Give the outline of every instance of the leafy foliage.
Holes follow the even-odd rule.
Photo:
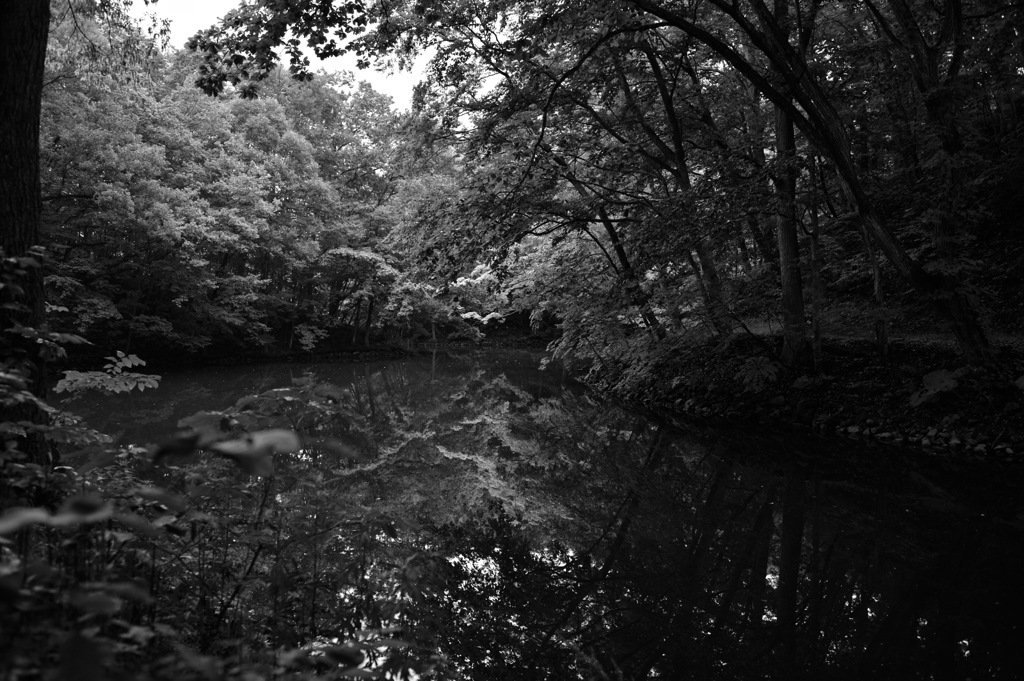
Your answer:
[[[772,383],[778,378],[780,371],[779,365],[764,357],[751,357],[746,360],[735,376],[736,380],[742,381],[746,390],[753,392],[759,392]]]
[[[923,378],[923,389],[914,393],[910,399],[911,406],[917,407],[931,400],[941,393],[953,390],[958,386],[958,378],[963,374],[963,370],[952,371],[941,369],[926,374]]]
[[[92,371],[82,372],[70,370],[64,372],[64,376],[53,389],[55,393],[68,392],[73,393],[91,389],[113,393],[127,392],[133,389],[144,390],[148,387],[152,389],[159,387],[160,376],[127,371],[125,370],[137,366],[143,366],[147,363],[134,355],[128,355],[118,350],[116,356],[107,357],[109,363],[104,366],[104,371]]]

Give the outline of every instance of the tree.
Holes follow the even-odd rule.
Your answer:
[[[50,9],[48,0],[35,0],[11,6],[0,26],[0,248],[4,257],[28,258],[39,244],[39,229],[42,206],[39,176],[39,122]],[[44,347],[29,340],[14,338],[10,331],[16,324],[41,330],[44,322],[44,303],[42,291],[42,273],[38,267],[29,267],[22,286],[24,293],[20,296],[14,296],[8,285],[0,293],[0,332],[4,335],[4,343],[7,356],[16,357],[29,374],[33,392],[40,396],[45,388],[45,360],[39,353]]]
[[[957,275],[945,271],[937,274],[932,266],[914,259],[879,210],[853,160],[849,131],[810,56],[804,54],[820,3],[794,9],[793,22],[805,28],[792,38],[803,43],[793,44],[783,12],[776,14],[763,0],[754,0],[749,6],[721,1],[710,2],[694,15],[678,4],[638,0],[626,4],[706,45],[779,108],[835,168],[843,191],[862,224],[902,278],[925,300],[933,299],[939,315],[948,322],[965,353],[975,362],[991,362],[991,354],[977,314]],[[329,30],[339,28],[341,34],[362,29],[367,23],[366,12],[381,12],[379,29],[358,43],[360,49],[391,49],[395,46],[435,42],[441,25],[458,25],[464,16],[464,9],[453,9],[449,16],[416,5],[362,7],[354,3],[323,21],[304,4],[289,5],[287,12],[237,15],[216,36],[222,43],[209,39],[193,41],[193,47],[208,50],[206,87],[214,89],[229,80],[244,80],[241,68],[220,62],[219,49],[225,44],[257,61],[270,58],[268,50],[253,37],[260,34],[269,46],[282,39],[282,23],[294,22],[315,37],[311,43],[324,45]],[[562,31],[582,16],[610,18],[620,23],[637,20],[615,3],[604,3],[586,10],[568,5],[555,14],[541,13],[543,21],[532,24]],[[958,31],[959,2],[944,4],[945,28],[931,49],[934,56],[939,43],[947,44]],[[507,21],[514,14],[491,8],[484,10]],[[531,16],[524,2],[514,15],[522,18]],[[906,15],[905,3],[895,3],[893,11]],[[241,24],[257,29],[243,37]],[[341,49],[336,43],[329,43],[328,51]],[[550,86],[553,93],[562,83],[556,82]],[[957,56],[950,73],[955,76]],[[954,56],[962,50],[962,46],[954,48]]]
[[[836,168],[843,191],[859,218],[898,272],[924,300],[933,299],[938,312],[949,324],[961,348],[974,363],[992,362],[992,355],[976,311],[956,278],[934,274],[910,257],[905,248],[879,214],[854,164],[848,132],[825,89],[804,56],[790,43],[788,33],[762,0],[753,0],[749,12],[739,5],[721,0],[713,0],[709,4],[713,18],[725,22],[761,53],[778,82],[743,56],[737,45],[711,31],[709,26],[691,18],[674,5],[643,0],[630,0],[637,8],[667,22],[706,44],[758,88],[760,92],[791,117],[794,123]],[[948,12],[955,8],[947,5]]]
[[[8,14],[0,30],[2,64],[0,68],[0,159],[0,247],[6,257],[25,258],[40,245],[40,223],[42,212],[40,184],[39,144],[40,114],[52,10],[57,7],[61,20],[72,14],[74,20],[59,26],[64,33],[76,32],[89,39],[84,26],[95,19],[106,23],[112,36],[104,46],[90,42],[89,59],[79,59],[78,69],[84,61],[90,65],[117,51],[121,69],[125,72],[137,67],[141,56],[151,54],[153,42],[166,34],[166,28],[152,31],[148,39],[143,39],[137,26],[128,17],[120,0],[106,0],[87,6],[77,5],[76,0],[56,1],[34,0],[20,4]],[[23,291],[12,299],[9,286],[0,295],[0,332],[5,335],[5,354],[14,357],[31,376],[32,391],[39,395],[45,391],[47,354],[54,350],[42,337],[24,333],[10,334],[11,327],[23,326],[38,333],[45,331],[45,307],[42,272],[38,262],[40,253],[36,252],[20,286]]]

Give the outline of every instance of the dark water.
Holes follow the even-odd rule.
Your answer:
[[[353,415],[346,435],[371,463],[345,471],[344,493],[431,527],[430,544],[455,556],[433,606],[441,626],[440,646],[452,669],[472,679],[873,679],[1024,679],[1024,509],[1020,471],[982,467],[855,443],[694,427],[671,427],[573,387],[556,368],[540,371],[536,353],[503,351],[434,356],[350,365],[231,367],[168,375],[157,391],[75,404],[92,425],[135,445],[157,441],[175,432],[179,420],[199,410],[220,410],[246,394],[289,386],[309,369]]]

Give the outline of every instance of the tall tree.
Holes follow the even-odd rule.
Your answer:
[[[912,258],[879,212],[854,162],[848,129],[824,86],[799,50],[790,42],[788,33],[764,0],[752,0],[749,7],[725,0],[709,0],[709,16],[695,16],[676,3],[647,0],[628,0],[637,8],[672,25],[708,46],[754,85],[774,104],[791,117],[793,122],[836,168],[843,191],[861,221],[903,279],[907,281],[924,300],[932,300],[940,316],[946,320],[961,347],[972,362],[985,363],[992,361],[993,356],[976,310],[954,275],[943,276],[934,273]],[[770,68],[767,73],[741,54],[740,49],[712,27],[711,20],[735,30],[758,51]]]
[[[31,249],[39,244],[41,197],[39,174],[39,126],[46,48],[50,17],[50,0],[31,0],[16,3],[5,9],[5,15],[0,24],[0,243],[4,257],[28,257]],[[16,324],[39,329],[45,320],[41,270],[30,266],[23,282],[24,295],[14,299],[9,287],[0,292],[0,332],[11,338],[16,338],[7,332]],[[33,372],[33,391],[40,395],[44,389],[44,363],[39,353],[43,346],[22,338],[10,350],[18,353]],[[12,302],[25,307],[19,310],[11,307]]]

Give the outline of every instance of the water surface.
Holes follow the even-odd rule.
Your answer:
[[[1024,530],[1020,473],[848,442],[691,426],[677,429],[585,392],[555,369],[539,370],[541,355],[532,352],[486,351],[353,364],[283,365],[205,369],[166,376],[159,390],[77,404],[95,428],[115,433],[123,444],[156,442],[177,430],[179,420],[201,410],[220,410],[247,394],[280,388],[277,399],[292,399],[302,391],[322,401],[319,419],[300,417],[296,427],[345,440],[362,457],[359,465],[316,459],[339,495],[417,524],[416,542],[448,557],[442,583],[431,593],[431,627],[448,670],[472,679],[865,679],[1024,679],[1024,640],[1019,622],[1024,600],[1019,573],[1024,561]],[[346,413],[342,419],[321,418],[333,408]],[[256,419],[243,409],[236,417]]]

